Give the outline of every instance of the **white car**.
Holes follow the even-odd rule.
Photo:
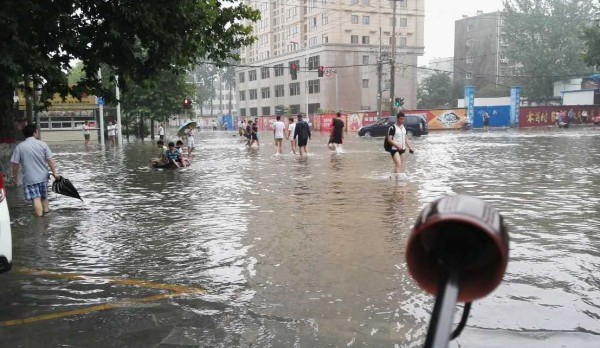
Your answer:
[[[10,270],[12,266],[12,250],[11,227],[5,188],[3,177],[3,174],[0,170],[0,274]]]

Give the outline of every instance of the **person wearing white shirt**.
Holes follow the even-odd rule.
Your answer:
[[[275,143],[276,151],[277,154],[282,154],[282,146],[284,135],[285,129],[285,125],[281,120],[281,116],[276,116],[276,120],[273,124],[273,131]]]
[[[296,147],[297,145],[296,140],[294,137],[294,135],[296,124],[293,117],[290,117],[289,120],[287,139],[290,140],[291,147],[294,154],[296,154]]]
[[[164,140],[165,130],[162,124],[160,124],[158,130],[159,139],[162,140]]]
[[[116,142],[115,137],[116,139],[116,134],[117,126],[113,124],[113,123],[109,121],[107,128],[108,136],[109,140],[111,143],[111,145],[115,145]]]
[[[406,134],[406,130],[404,126],[405,116],[403,112],[398,112],[396,122],[397,123],[390,126],[384,144],[384,149],[391,154],[395,167],[395,173],[398,177],[401,173],[402,160],[401,155],[405,153],[407,146],[411,154],[414,152],[412,147],[407,138]]]
[[[85,145],[88,145],[90,140],[90,130],[89,121],[86,120],[82,126],[82,128],[84,136],[85,141]]]

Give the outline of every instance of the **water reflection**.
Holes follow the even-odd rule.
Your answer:
[[[175,343],[175,337],[190,337],[193,342],[214,342],[226,346],[378,346],[419,346],[425,334],[433,299],[418,290],[407,273],[404,260],[406,237],[421,207],[444,194],[467,193],[491,202],[504,214],[511,231],[511,258],[505,281],[491,296],[475,304],[461,342],[478,346],[483,336],[513,342],[534,342],[525,332],[557,332],[577,346],[586,346],[588,337],[580,333],[600,334],[598,276],[600,237],[599,190],[600,154],[594,149],[600,136],[595,129],[560,131],[468,133],[436,133],[415,141],[416,155],[406,155],[407,182],[390,178],[393,166],[379,139],[367,140],[348,135],[343,154],[330,151],[326,146],[327,136],[316,135],[309,146],[310,156],[304,161],[289,153],[276,157],[271,139],[261,139],[261,149],[245,149],[239,140],[221,132],[200,134],[200,145],[190,169],[155,171],[145,168],[156,147],[149,143],[137,143],[103,151],[91,145],[52,144],[61,172],[79,188],[85,203],[56,196],[51,199],[52,214],[44,219],[33,218],[19,191],[9,188],[14,234],[15,262],[19,266],[98,276],[113,276],[209,288],[210,295],[174,298],[135,312],[144,323],[143,313],[173,315],[157,330],[158,342]],[[55,306],[71,309],[149,293],[147,289],[115,287],[100,281],[89,282],[11,274],[2,277],[8,288],[0,291],[2,309],[0,321],[52,312]],[[25,327],[11,330],[11,342],[18,342],[30,332]],[[82,328],[90,341],[103,332]],[[46,326],[60,336],[62,329],[50,321]],[[206,320],[208,329],[201,334],[193,330]]]

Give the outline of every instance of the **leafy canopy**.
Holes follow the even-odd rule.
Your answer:
[[[455,101],[453,97],[453,86],[451,78],[448,73],[436,72],[424,79],[418,89],[418,103],[417,107],[420,109],[439,108],[443,108],[450,107]]]
[[[591,21],[592,15],[592,3],[588,0],[504,0],[503,28],[509,47],[506,53],[510,61],[517,62],[518,76],[516,80],[523,88],[523,94],[532,101],[541,102],[552,99],[554,82],[583,76],[590,72],[582,58],[584,43],[579,37],[585,25]]]

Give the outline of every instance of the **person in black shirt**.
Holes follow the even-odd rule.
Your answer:
[[[247,140],[245,147],[246,146],[250,146],[251,142],[252,125],[252,121],[248,121],[247,124],[245,131],[246,140]]]
[[[338,152],[342,150],[343,136],[344,127],[345,127],[344,123],[341,118],[341,113],[337,111],[336,117],[332,122],[333,126],[332,135],[332,139]]]
[[[298,138],[297,139],[298,146],[300,153],[301,157],[305,157],[307,154],[307,145],[308,141],[311,137],[310,127],[306,121],[303,121],[303,117],[299,113],[298,117],[298,121],[295,128],[294,135],[294,139]]]

